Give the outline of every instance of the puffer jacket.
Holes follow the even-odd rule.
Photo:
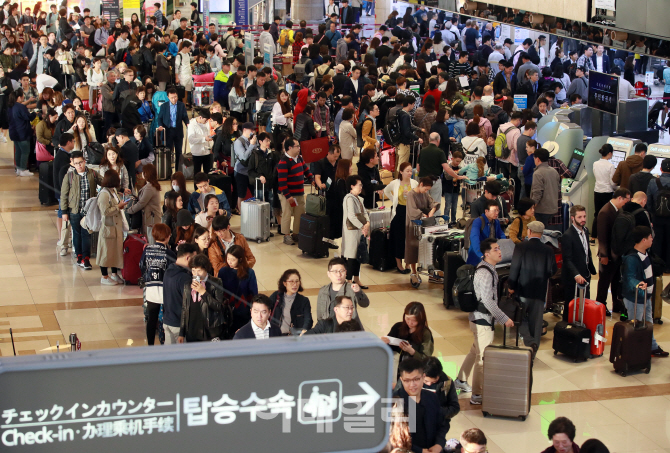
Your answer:
[[[628,188],[630,176],[642,170],[643,166],[643,157],[636,154],[626,158],[625,160],[618,165],[612,178],[612,181],[617,184],[622,188]]]

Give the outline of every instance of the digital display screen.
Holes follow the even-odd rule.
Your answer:
[[[231,13],[231,0],[209,0],[209,11],[212,13]],[[200,7],[199,11],[204,11],[202,4],[205,0],[200,0]],[[189,16],[190,14],[190,8],[189,10]]]
[[[608,113],[618,115],[618,95],[619,77],[594,71],[589,71],[588,88],[588,101],[587,106]],[[575,84],[581,81],[575,80]]]
[[[618,164],[626,159],[626,152],[622,151],[615,150],[613,153],[611,161],[615,168],[619,165]]]
[[[575,178],[583,160],[573,157],[570,162],[568,168],[573,178]]]

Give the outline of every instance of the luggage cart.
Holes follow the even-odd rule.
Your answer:
[[[464,216],[471,203],[480,197],[484,193],[484,189],[485,181],[480,181],[466,182],[465,179],[462,183],[462,210]]]
[[[214,86],[214,82],[200,82],[194,80],[193,103],[196,107],[207,107],[211,105],[214,100],[213,92]]]
[[[434,221],[425,222],[427,219],[412,220],[415,236],[419,241],[419,258],[417,264],[417,274],[427,275],[430,282],[443,284],[443,275],[439,274],[440,269],[436,269],[434,263],[434,253],[435,239],[440,236],[446,236],[449,231],[448,225],[449,219],[449,215],[433,216]],[[421,283],[421,279],[416,284],[412,283],[413,287],[418,288]]]

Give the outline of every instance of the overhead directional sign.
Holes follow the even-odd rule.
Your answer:
[[[329,335],[207,343],[4,358],[0,362],[0,451],[67,453],[87,452],[190,451],[194,448],[205,451],[294,453],[321,452],[377,452],[387,443],[390,407],[392,355],[389,348],[374,335],[367,333],[342,333]]]

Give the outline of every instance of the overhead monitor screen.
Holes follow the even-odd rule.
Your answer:
[[[619,77],[594,71],[589,71],[588,86],[588,107],[590,107],[610,114],[617,115],[618,111],[618,93]],[[585,83],[580,80],[575,80],[574,83]]]

